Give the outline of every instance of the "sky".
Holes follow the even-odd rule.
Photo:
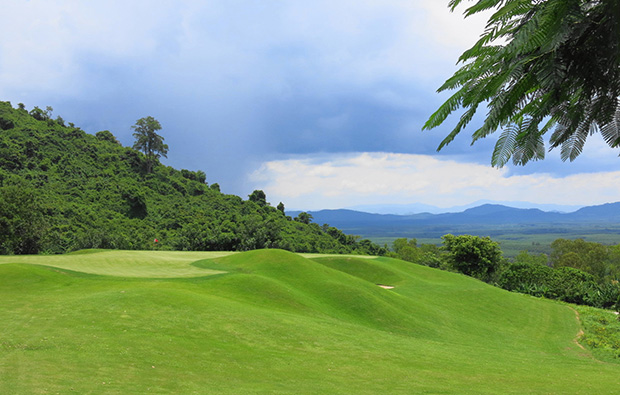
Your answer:
[[[170,148],[162,163],[179,169],[202,170],[207,174],[207,183],[219,183],[223,192],[246,197],[255,189],[262,189],[273,206],[282,201],[287,209],[314,210],[370,205],[403,205],[417,203],[447,208],[485,200],[520,202],[574,207],[620,201],[620,151],[608,147],[599,135],[591,136],[582,155],[573,162],[561,162],[558,149],[547,153],[546,159],[520,167],[509,165],[500,169],[490,167],[491,153],[499,132],[471,146],[470,134],[483,119],[483,110],[457,139],[438,153],[436,148],[457,120],[455,115],[436,129],[422,132],[422,125],[447,96],[435,91],[457,68],[457,57],[474,43],[485,27],[486,15],[463,19],[463,7],[451,13],[445,0],[324,0],[304,1],[284,0],[116,1],[4,0],[2,6],[5,17],[0,25],[0,100],[30,108],[52,106],[56,115],[90,133],[109,129],[125,147],[133,145],[132,128],[137,119],[151,115],[162,123],[161,134]]]

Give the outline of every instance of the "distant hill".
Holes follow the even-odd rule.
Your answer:
[[[409,215],[419,213],[429,213],[436,214],[461,212],[467,209],[489,204],[505,206],[524,209],[535,208],[545,211],[552,212],[573,212],[584,206],[551,204],[538,204],[529,202],[517,201],[501,201],[481,200],[466,205],[462,205],[445,208],[419,203],[403,204],[383,204],[359,205],[343,208],[352,210],[370,213],[383,214]]]
[[[595,220],[598,222],[616,222],[620,221],[620,201],[615,203],[609,203],[601,205],[585,207],[575,212],[571,217],[579,221],[591,221]]]
[[[407,215],[381,214],[373,214],[351,210],[330,210],[310,211],[314,221],[319,224],[325,223],[343,229],[344,231],[363,235],[367,237],[374,236],[391,236],[415,233],[419,235],[431,237],[438,237],[448,233],[457,233],[470,232],[474,229],[478,230],[534,226],[542,233],[548,232],[550,227],[585,225],[598,225],[603,226],[620,224],[620,202],[596,206],[584,207],[574,212],[568,213],[548,212],[537,209],[528,209],[516,208],[495,204],[486,204],[456,213],[431,214],[427,213]],[[298,212],[290,212],[289,215],[297,215]]]

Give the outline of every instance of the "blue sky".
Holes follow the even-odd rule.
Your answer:
[[[272,205],[282,201],[286,207],[309,210],[346,207],[365,204],[406,204],[418,202],[448,208],[481,200],[524,201],[542,204],[589,205],[620,201],[619,151],[608,148],[598,135],[592,136],[583,153],[574,163],[561,163],[558,152],[551,151],[545,160],[520,167],[491,168],[489,164],[495,135],[471,146],[467,130],[439,154],[434,150],[456,120],[450,117],[446,125],[424,133],[421,125],[446,97],[434,92],[454,71],[457,57],[474,42],[484,27],[484,18],[463,20],[460,12],[449,13],[446,0],[268,1],[233,0],[203,1],[110,1],[101,2],[34,0],[3,2],[3,14],[8,16],[0,27],[0,100],[26,104],[26,108],[52,106],[55,114],[91,133],[108,129],[125,145],[132,145],[131,127],[138,118],[150,115],[162,122],[162,134],[170,147],[165,165],[205,171],[209,183],[219,182],[223,191],[245,197],[255,189],[263,189]]]

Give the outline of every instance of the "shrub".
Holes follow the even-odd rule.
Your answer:
[[[462,273],[479,279],[483,281],[490,281],[498,268],[500,267],[502,256],[501,250],[498,243],[493,241],[488,237],[483,237],[467,235],[456,236],[450,234],[443,236],[444,249],[447,251],[447,259],[454,269]]]
[[[536,263],[521,262],[517,262],[509,265],[506,269],[502,271],[498,278],[497,284],[506,290],[524,293],[536,296],[542,296],[550,298],[556,298],[557,296],[555,288],[557,283],[557,274],[555,270],[547,266]]]

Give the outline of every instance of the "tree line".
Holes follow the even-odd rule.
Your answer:
[[[572,303],[602,308],[611,308],[620,309],[620,245],[609,246],[580,239],[573,240],[557,239],[551,244],[552,254],[532,254],[524,250],[511,260],[504,258],[499,244],[489,238],[469,235],[444,235],[442,246],[430,244],[418,245],[416,239],[401,238],[394,241],[391,256],[411,262],[441,269],[463,273],[507,290]]]

